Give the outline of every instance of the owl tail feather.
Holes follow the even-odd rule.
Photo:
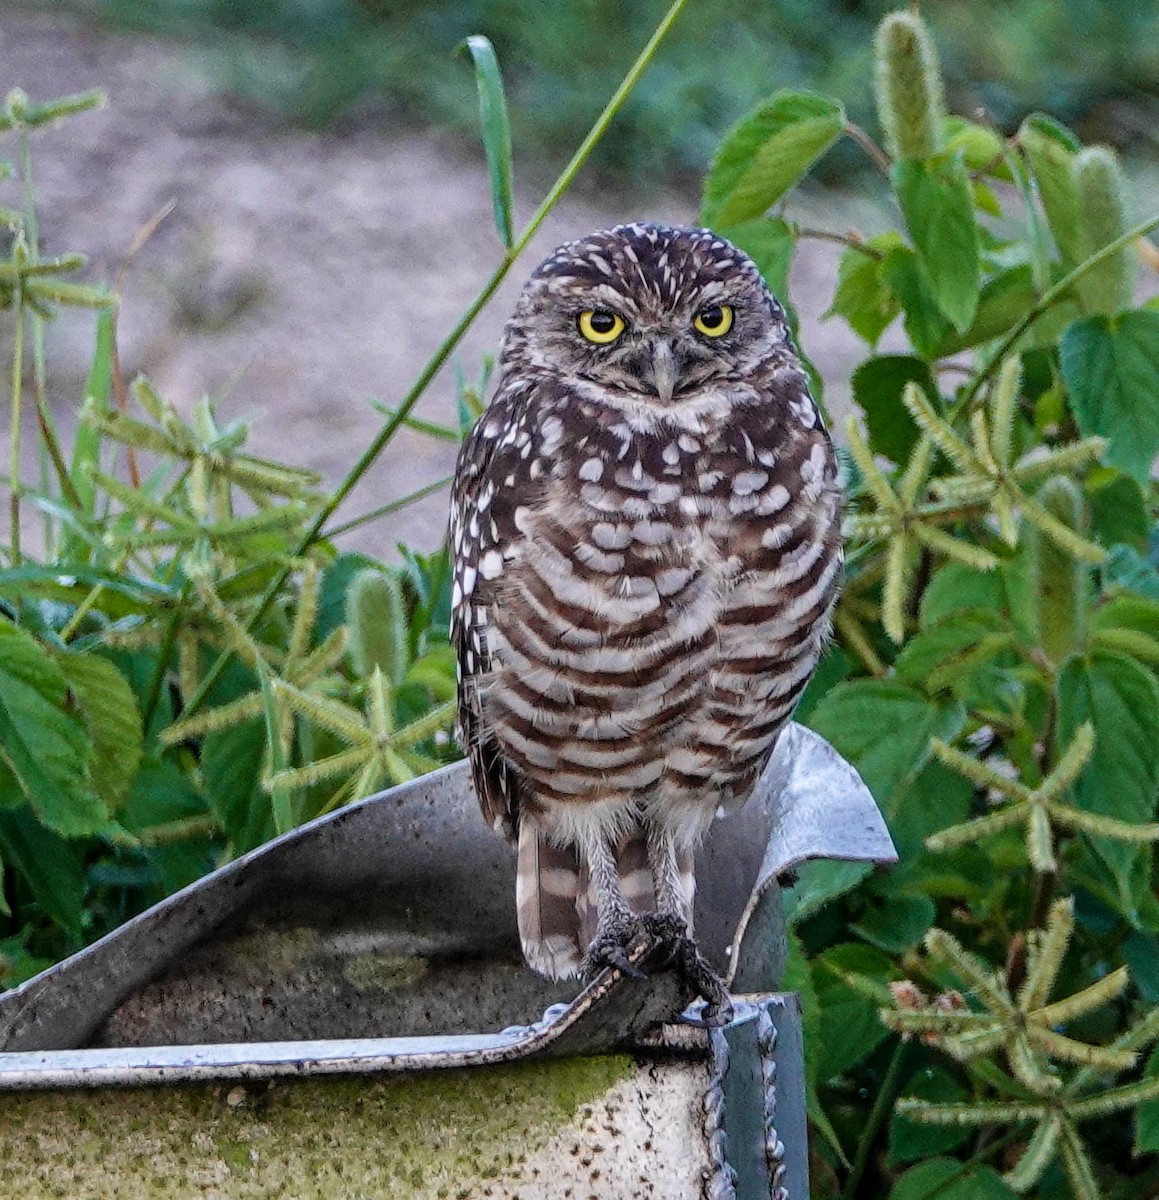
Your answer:
[[[581,975],[586,950],[596,935],[598,908],[595,886],[585,863],[581,862],[574,846],[558,847],[543,837],[532,821],[523,820],[519,831],[516,894],[517,919],[524,956],[531,969],[554,980]],[[655,911],[656,899],[647,850],[647,838],[642,828],[627,832],[616,848],[616,867],[622,894],[634,913]],[[692,854],[677,854],[671,868],[677,872],[689,915],[693,890]]]

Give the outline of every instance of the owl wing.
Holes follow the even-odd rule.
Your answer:
[[[451,641],[457,656],[458,697],[457,734],[469,762],[475,790],[486,820],[509,838],[516,838],[521,800],[518,776],[486,729],[481,692],[495,666],[490,631],[495,584],[515,541],[521,538],[513,519],[515,494],[525,503],[529,453],[533,435],[528,411],[531,398],[527,387],[501,389],[473,428],[459,452],[452,494],[449,532],[453,559]]]

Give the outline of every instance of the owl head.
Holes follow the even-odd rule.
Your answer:
[[[536,269],[526,285],[505,335],[504,366],[549,374],[598,389],[607,400],[619,398],[664,409],[707,390],[749,381],[764,363],[783,358],[790,345],[785,313],[766,287],[755,264],[742,252],[710,230],[635,223],[596,233],[561,246]]]

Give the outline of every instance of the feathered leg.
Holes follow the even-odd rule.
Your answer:
[[[642,974],[628,960],[626,950],[640,930],[639,921],[624,896],[615,854],[605,837],[596,829],[584,839],[579,852],[586,863],[589,875],[589,892],[594,895],[597,916],[595,934],[587,950],[585,965],[588,970],[596,970],[605,966],[612,966],[629,975],[638,977]]]
[[[692,936],[692,911],[694,888],[692,852],[679,847],[670,830],[659,824],[652,824],[648,831],[648,855],[656,898],[656,912],[643,916],[643,926],[671,951],[671,959],[687,981],[705,1001],[701,1022],[712,1026],[727,1024],[733,1017],[733,1006],[725,984],[701,953]]]

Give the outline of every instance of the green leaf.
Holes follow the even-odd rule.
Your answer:
[[[934,923],[936,911],[933,901],[928,896],[912,893],[894,895],[871,895],[858,921],[850,926],[851,930],[867,941],[888,953],[899,954],[916,946]]]
[[[1117,545],[1112,548],[1102,568],[1104,586],[1118,586],[1159,601],[1159,571],[1134,548],[1126,545]]]
[[[1128,967],[1131,982],[1146,1003],[1152,1005],[1159,1004],[1159,939],[1153,934],[1134,929],[1123,941],[1120,948],[1124,964]],[[1156,1107],[1156,1120],[1159,1121],[1159,1103]]]
[[[701,211],[703,224],[716,228],[732,226],[764,214],[786,191],[793,187],[841,133],[845,124],[845,113],[838,101],[806,92],[780,90],[747,116],[725,138],[706,178]]]
[[[1059,675],[1058,744],[1067,745],[1083,722],[1091,721],[1096,739],[1092,758],[1074,786],[1075,801],[1080,808],[1130,822],[1146,823],[1154,818],[1159,779],[1159,686],[1153,674],[1132,658],[1100,649],[1088,655],[1068,661]],[[1149,861],[1149,851],[1104,837],[1089,836],[1090,844],[1111,872],[1117,884],[1116,897],[1108,897],[1134,925],[1140,921],[1136,884],[1142,863]]]
[[[137,773],[125,804],[123,820],[127,828],[147,841],[149,832],[159,826],[169,826],[188,818],[207,815],[206,800],[183,771],[168,760],[146,759]],[[203,833],[149,845],[144,852],[165,893],[170,893],[191,883],[209,871],[214,866],[211,846]]]
[[[813,962],[813,982],[820,1009],[817,1040],[820,1045],[817,1066],[817,1079],[822,1081],[834,1078],[863,1060],[890,1035],[878,1016],[880,1004],[871,993],[880,990],[884,999],[887,982],[899,976],[887,955],[861,943],[846,943],[826,951]],[[853,986],[859,981],[866,986]]]
[[[1099,435],[1109,440],[1105,461],[1129,474],[1143,488],[1149,485],[1151,466],[1159,449],[1159,312],[1135,309],[1110,317],[1099,315],[1076,321],[1064,332],[1060,347],[1060,363],[1077,425],[1084,436]]]
[[[1018,1196],[991,1167],[983,1165],[968,1165],[949,1158],[935,1158],[911,1168],[899,1179],[890,1192],[888,1200],[1018,1200]]]
[[[788,294],[790,269],[795,246],[795,238],[792,230],[783,219],[776,217],[749,220],[733,226],[718,228],[718,232],[750,256],[760,271],[770,291],[784,303]]]
[[[98,314],[96,324],[96,339],[89,373],[85,386],[84,401],[98,404],[102,410],[106,407],[112,384],[112,375],[115,346],[115,316],[113,310],[107,309]],[[92,471],[99,467],[102,434],[90,423],[81,421],[76,429],[72,462],[69,473],[85,514],[92,514],[95,489]],[[66,551],[62,556],[63,561],[69,561],[71,557]]]
[[[88,835],[108,825],[108,811],[94,791],[88,768],[93,747],[81,722],[65,714],[66,680],[47,652],[29,634],[0,618],[0,752],[6,760],[38,818],[47,826],[65,837]]]
[[[1135,1113],[1135,1153],[1139,1155],[1159,1152],[1159,1099],[1139,1105]],[[1159,1076],[1159,1047],[1151,1051],[1144,1073],[1144,1079],[1153,1079]]]
[[[1005,146],[1004,140],[993,128],[955,116],[949,116],[943,121],[946,138],[945,148],[950,154],[959,153],[967,169],[972,172],[985,172],[992,177],[1011,182],[1011,173],[1004,160]]]
[[[1019,143],[1029,163],[1050,229],[1064,261],[1068,266],[1077,264],[1082,257],[1082,223],[1073,163],[1075,153],[1080,149],[1080,143],[1068,129],[1052,118],[1036,113],[1026,118],[1017,135]]]
[[[800,864],[796,869],[796,879],[792,886],[785,889],[782,896],[784,918],[787,925],[798,924],[819,911],[836,898],[850,891],[870,873],[871,867],[867,863],[812,860]]]
[[[851,247],[843,251],[839,264],[837,285],[831,307],[825,316],[841,315],[861,338],[873,346],[901,310],[901,304],[886,280],[883,265],[889,251],[905,247],[899,234],[891,231],[870,239],[866,244],[873,254]]]
[[[1006,333],[1035,303],[1038,297],[1033,282],[1031,268],[1024,264],[1001,272],[987,279],[979,294],[977,311],[968,329],[962,334],[950,329],[939,348],[938,357],[944,357],[978,345]]]
[[[943,688],[953,676],[953,661],[973,650],[985,639],[1006,629],[1001,617],[991,609],[957,611],[947,619],[926,628],[908,640],[895,662],[895,679],[918,686],[928,685],[932,674],[937,672],[935,678]]]
[[[951,332],[951,325],[941,312],[929,283],[925,277],[915,253],[907,247],[898,247],[888,252],[882,264],[882,274],[902,308],[905,332],[917,353],[927,359],[937,359],[941,347]]]
[[[254,848],[275,835],[270,799],[260,785],[266,741],[265,721],[254,719],[209,735],[204,739],[201,764],[203,783],[212,809],[230,842],[235,857]]]
[[[924,842],[929,835],[963,820],[969,815],[973,799],[973,786],[961,776],[936,760],[931,760],[893,796],[888,816],[890,832],[900,857],[907,863],[923,852]]]
[[[860,680],[838,684],[818,705],[809,724],[855,766],[889,818],[893,813],[900,793],[930,759],[929,741],[934,736],[951,741],[963,726],[966,716],[958,703],[939,704],[929,700],[917,690],[895,681]]]
[[[852,377],[853,397],[865,415],[872,450],[899,465],[906,463],[919,438],[919,430],[909,411],[902,402],[902,395],[907,384],[913,382],[920,386],[936,409],[941,407],[939,393],[928,364],[919,358],[903,355],[883,355],[866,359],[855,371]]]
[[[848,1168],[849,1164],[837,1134],[817,1095],[817,1078],[819,1047],[820,1006],[815,993],[810,965],[799,939],[791,929],[786,935],[787,951],[786,963],[781,987],[796,994],[799,1000],[804,1034],[805,1083],[807,1114],[814,1127],[825,1139],[842,1165]]]
[[[1112,546],[1121,543],[1143,551],[1146,547],[1151,525],[1147,501],[1139,483],[1122,472],[1108,468],[1095,468],[1088,476],[1084,484],[1090,508],[1092,533],[1103,546]]]
[[[481,35],[471,35],[463,43],[474,61],[478,95],[481,130],[489,173],[495,222],[503,244],[509,248],[513,245],[513,158],[510,126],[502,78],[494,49],[489,39]]]
[[[15,875],[20,877],[47,916],[74,937],[79,937],[83,926],[85,881],[81,857],[69,843],[37,821],[30,811],[26,808],[13,811],[0,810],[0,857]]]
[[[981,276],[979,235],[975,218],[968,174],[958,158],[940,156],[929,160],[907,160],[896,163],[891,172],[894,187],[923,269],[939,308],[959,333],[969,329],[978,305]]]
[[[969,1127],[939,1126],[923,1124],[911,1120],[895,1111],[889,1125],[889,1158],[892,1163],[905,1164],[956,1149],[970,1139],[972,1132]],[[931,1102],[954,1102],[969,1099],[967,1093],[948,1072],[939,1067],[927,1067],[915,1073],[904,1090],[903,1096]]]
[[[135,695],[124,677],[113,663],[94,654],[58,651],[53,657],[78,705],[94,749],[91,770],[93,784],[101,798],[112,808],[123,798],[139,765],[143,751],[143,736],[140,713]]]
[[[1033,627],[1032,593],[1029,588],[1024,557],[1020,554],[997,570],[984,572],[956,562],[945,563],[936,570],[922,597],[919,613],[921,627],[928,630],[955,612],[989,610],[998,615],[1025,639],[1031,640]]]
[[[1067,746],[1082,723],[1092,722],[1096,740],[1091,759],[1074,786],[1076,802],[1083,809],[1128,821],[1147,822],[1154,818],[1159,780],[1159,685],[1152,674],[1133,659],[1117,653],[1099,651],[1067,662],[1059,676],[1058,743]]]

